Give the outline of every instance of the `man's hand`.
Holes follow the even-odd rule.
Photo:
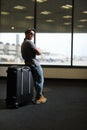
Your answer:
[[[36,54],[37,55],[41,55],[42,53],[42,52],[39,48],[35,48]]]

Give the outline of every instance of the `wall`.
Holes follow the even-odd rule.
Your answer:
[[[57,68],[50,68],[46,67],[48,68],[44,67],[43,66],[44,76],[46,78],[56,78],[71,79],[87,79],[87,68],[61,68],[63,67]],[[7,75],[6,70],[7,72],[7,67],[0,67],[0,77],[6,77]]]
[[[80,68],[46,68],[42,69],[44,70],[44,76],[47,78],[57,78],[70,79],[87,79],[87,69],[82,68],[84,69]]]

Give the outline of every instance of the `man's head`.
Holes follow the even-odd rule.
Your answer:
[[[35,33],[35,29],[29,28],[25,31],[25,35],[27,39],[28,38],[30,41],[32,39]]]

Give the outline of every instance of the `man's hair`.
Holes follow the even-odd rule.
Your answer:
[[[28,28],[25,32],[25,34],[31,33],[29,34],[33,34],[37,31],[33,28]]]

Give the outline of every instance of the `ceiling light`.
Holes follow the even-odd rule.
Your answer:
[[[47,19],[49,20],[46,20],[46,22],[53,22],[55,21],[51,19]]]
[[[61,7],[61,8],[66,9],[71,9],[72,7],[72,5],[67,4],[62,6]]]
[[[38,2],[43,3],[41,2],[46,2],[48,0],[35,0]]]
[[[83,11],[84,14],[87,14],[87,11]]]
[[[87,19],[81,19],[80,22],[87,22]]]
[[[39,14],[47,15],[52,13],[48,11],[44,11]]]
[[[32,16],[25,16],[26,19],[34,19],[34,17]]]
[[[13,25],[11,28],[13,31],[15,29]]]
[[[76,26],[79,28],[83,28],[85,26],[81,25]]]
[[[71,18],[73,17],[69,15],[68,15],[62,17],[68,19]]]
[[[14,6],[14,9],[22,10],[26,8],[25,6],[17,5],[18,6]]]
[[[48,1],[46,0],[36,0],[38,3],[42,3]],[[34,1],[35,1],[35,0],[31,0]]]
[[[66,22],[66,23],[63,24],[65,25],[71,25],[71,23],[70,22]]]
[[[10,13],[8,12],[2,11],[1,14],[4,15],[8,15]]]

